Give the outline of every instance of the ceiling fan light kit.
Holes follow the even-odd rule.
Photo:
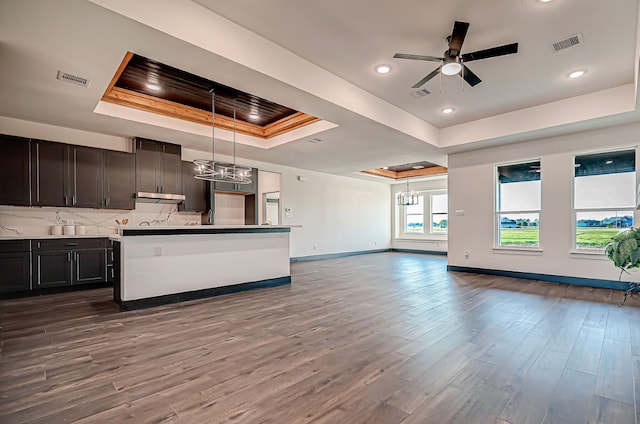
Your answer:
[[[450,76],[458,74],[462,70],[462,66],[460,62],[460,57],[447,57],[443,59],[443,64],[441,70],[442,74]]]
[[[448,49],[444,52],[442,57],[397,53],[392,57],[401,59],[418,60],[436,62],[440,62],[441,66],[436,69],[412,86],[412,88],[419,88],[433,78],[439,73],[450,76],[458,74],[472,87],[483,81],[464,64],[467,62],[517,53],[518,49],[518,42],[469,53],[461,54],[462,45],[464,41],[470,24],[466,22],[455,21],[451,35],[445,38],[448,44]]]

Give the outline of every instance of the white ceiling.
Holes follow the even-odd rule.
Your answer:
[[[0,115],[124,137],[142,136],[181,143],[188,148],[206,151],[210,144],[205,135],[94,113],[97,104],[127,50],[323,118],[338,127],[269,149],[241,145],[238,150],[239,157],[345,175],[368,168],[425,160],[444,165],[449,152],[637,120],[635,76],[637,57],[638,0],[555,0],[546,4],[536,0],[362,0],[310,2],[287,0],[237,0],[226,2],[211,0],[64,0],[53,2],[45,0],[4,1],[0,1]],[[395,52],[440,56],[446,47],[444,39],[450,32],[455,19],[471,23],[463,48],[464,53],[518,41],[518,54],[468,63],[470,68],[484,81],[475,87],[463,86],[459,77],[434,78],[424,86],[433,93],[418,100],[410,95],[412,85],[436,67],[435,63],[392,59]],[[58,69],[92,79],[89,89],[77,87],[55,80]],[[555,53],[550,44],[575,33],[582,33],[585,44]],[[388,75],[378,75],[373,68],[382,62],[393,66]],[[577,68],[586,70],[584,77],[571,81],[566,75]],[[447,105],[456,108],[452,115],[443,115],[440,110]],[[230,143],[220,143],[224,153],[230,151]],[[320,144],[307,143],[313,137],[324,140]]]

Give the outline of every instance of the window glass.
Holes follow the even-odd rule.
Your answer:
[[[574,191],[575,247],[579,249],[602,249],[611,238],[617,233],[633,226],[633,219],[636,202],[636,187],[635,150],[625,150],[576,156],[574,164]]]
[[[498,175],[496,215],[497,241],[499,246],[522,247],[537,247],[540,243],[539,236],[541,200],[541,169],[539,161],[516,164],[496,167]]]
[[[448,229],[448,194],[435,194],[431,196],[431,233],[446,233]]]
[[[424,233],[424,196],[420,195],[418,197],[418,204],[414,205],[403,206],[405,213],[405,233]]]

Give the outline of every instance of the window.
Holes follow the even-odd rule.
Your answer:
[[[446,236],[448,229],[448,195],[443,191],[440,190],[435,192],[417,192],[418,203],[415,205],[403,206],[399,205],[397,210],[398,224],[396,228],[396,237],[406,236],[410,238],[426,238],[430,235],[441,235]]]
[[[529,162],[502,166],[497,166],[496,213],[497,245],[509,247],[539,247],[539,235],[541,200],[541,176],[540,161]]]
[[[446,233],[448,228],[448,194],[431,194],[431,233]]]
[[[415,205],[403,206],[405,213],[405,227],[404,232],[411,234],[424,234],[424,195],[418,195],[418,204]]]
[[[575,156],[574,167],[574,208],[575,230],[575,248],[580,249],[602,249],[613,236],[624,229],[632,227],[634,222],[633,217],[636,204],[636,183],[635,150],[618,151],[581,155]]]

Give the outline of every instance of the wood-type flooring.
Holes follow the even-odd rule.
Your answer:
[[[622,294],[616,291],[446,271],[446,257],[401,253],[382,253],[292,264],[292,285],[251,291],[130,312],[118,312],[110,288],[0,301],[0,423],[243,423],[411,424],[415,423],[514,424],[624,424],[639,423],[636,412],[640,394],[640,300],[631,298],[623,308],[618,307]]]

